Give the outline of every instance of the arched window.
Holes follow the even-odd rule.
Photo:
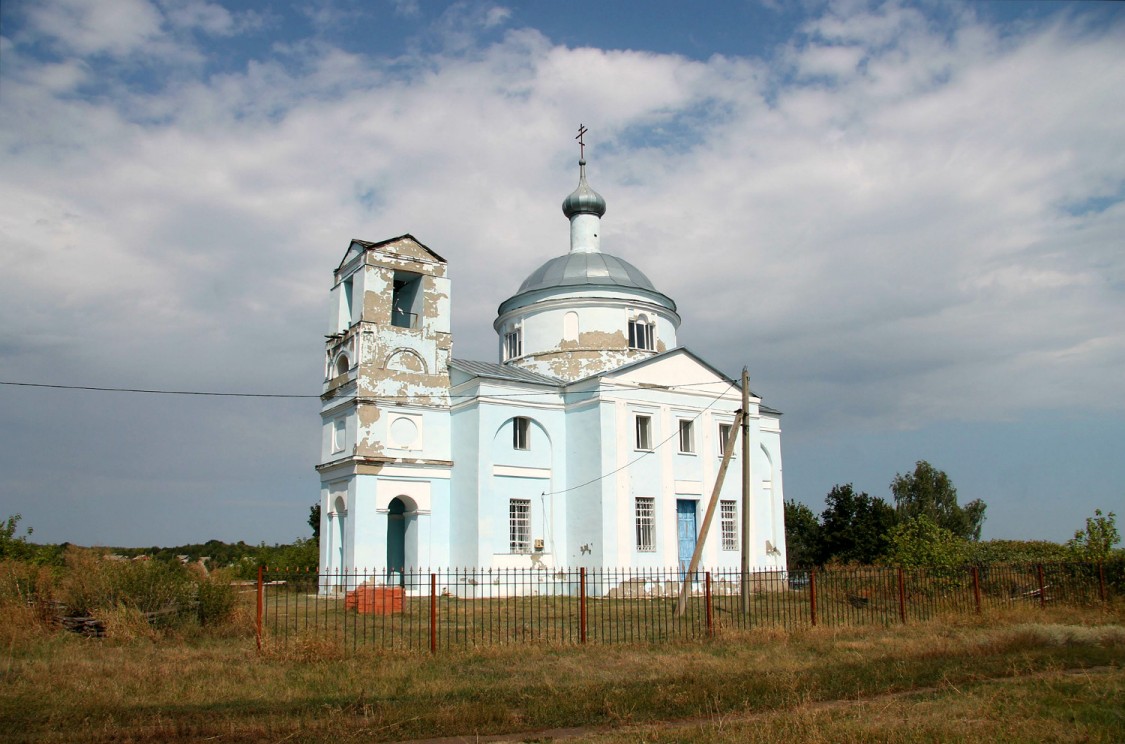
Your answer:
[[[341,354],[337,359],[336,366],[336,375],[346,375],[350,368],[350,363],[347,356],[345,354]]]
[[[651,350],[655,350],[654,339],[654,330],[653,326],[649,321],[646,316],[642,315],[634,319],[629,321],[629,347],[634,349]]]

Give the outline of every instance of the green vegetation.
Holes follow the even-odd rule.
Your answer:
[[[892,507],[884,499],[855,491],[852,484],[834,486],[826,497],[826,507],[818,519],[806,505],[791,501],[784,503],[788,567],[792,569],[837,564],[883,564],[910,567],[948,567],[968,564],[1031,563],[1078,561],[1094,563],[1125,556],[1125,550],[1114,548],[1120,541],[1113,511],[1104,515],[1099,508],[1065,545],[1047,541],[979,540],[987,506],[979,498],[962,506],[957,501],[957,491],[948,475],[925,461],[918,461],[912,473],[896,475],[889,486],[896,506]]]
[[[1086,519],[1086,529],[1076,531],[1074,538],[1067,542],[1067,547],[1076,559],[1088,561],[1100,561],[1108,559],[1114,551],[1114,546],[1121,541],[1115,520],[1116,516],[1114,512],[1110,512],[1104,517],[1100,509],[1095,509],[1095,516]]]

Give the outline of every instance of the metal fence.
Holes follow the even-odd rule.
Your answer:
[[[261,567],[257,583],[257,640],[259,649],[310,639],[330,640],[349,650],[362,646],[430,650],[522,643],[650,643],[711,637],[726,630],[765,627],[792,629],[811,626],[888,625],[1015,606],[1092,605],[1125,595],[1125,560],[1102,564],[1069,563],[971,566],[953,569],[905,569],[889,567],[856,567],[786,571],[773,568],[742,573],[739,569],[701,569],[693,576],[682,615],[676,611],[684,574],[681,569],[453,569],[330,573]]]

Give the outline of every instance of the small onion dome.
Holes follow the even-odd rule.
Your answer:
[[[593,214],[599,217],[603,216],[607,207],[605,199],[587,184],[585,172],[586,161],[580,159],[580,181],[576,190],[566,197],[562,204],[562,209],[568,220],[577,214],[585,213]]]

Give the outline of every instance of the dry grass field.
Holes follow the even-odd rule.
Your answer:
[[[506,733],[506,741],[672,742],[767,741],[804,742],[901,741],[1125,741],[1125,606],[1111,609],[1029,608],[901,626],[726,633],[720,640],[649,645],[526,645],[430,654],[365,650],[349,653],[330,643],[307,639],[258,655],[247,617],[223,628],[159,631],[119,618],[108,638],[91,639],[44,629],[11,607],[0,621],[0,740],[42,742],[136,742],[203,741],[237,742],[388,741],[449,737],[468,742]]]

